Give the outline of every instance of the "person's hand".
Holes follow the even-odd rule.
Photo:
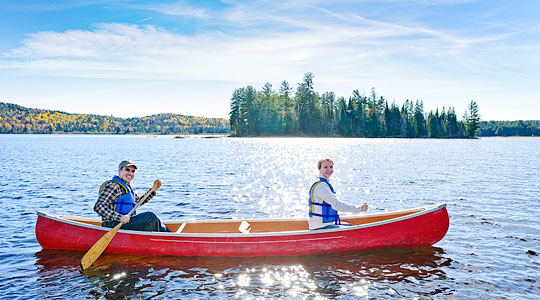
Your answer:
[[[368,205],[369,204],[365,203],[361,206],[361,210],[362,212],[366,212],[368,209]]]
[[[126,215],[122,215],[120,219],[120,222],[123,224],[125,224],[129,222],[130,220],[130,216]]]
[[[158,179],[157,178],[154,182],[154,184],[155,190],[159,189],[162,185],[161,181]]]

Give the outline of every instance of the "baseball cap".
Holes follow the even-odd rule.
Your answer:
[[[137,168],[136,163],[130,160],[124,160],[120,162],[118,169],[122,169],[124,167],[129,166],[133,166],[136,170]]]

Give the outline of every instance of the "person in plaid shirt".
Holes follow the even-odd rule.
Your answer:
[[[133,161],[125,160],[119,163],[118,171],[118,175],[113,177],[112,180],[107,181],[100,186],[99,197],[93,209],[102,217],[102,226],[111,228],[122,222],[121,229],[147,231],[170,232],[166,225],[165,226],[154,212],[146,212],[139,214],[135,212],[128,216],[129,211],[150,192],[141,205],[145,204],[156,194],[155,191],[148,191],[141,198],[136,194],[135,189],[131,183],[135,175],[137,167]],[[155,181],[158,189],[162,186],[159,179]]]

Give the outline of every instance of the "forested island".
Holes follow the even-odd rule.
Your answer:
[[[382,96],[378,96],[373,87],[369,96],[363,95],[356,89],[347,100],[343,97],[338,97],[332,92],[326,92],[321,95],[314,90],[313,73],[306,73],[295,91],[290,86],[287,81],[283,81],[277,92],[272,89],[272,85],[268,82],[259,92],[251,86],[235,89],[232,95],[229,114],[232,134],[236,136],[332,136],[377,138],[382,137],[421,138],[473,138],[477,136],[507,136],[511,135],[536,136],[540,135],[540,121],[520,121],[512,122],[496,121],[482,122],[477,102],[472,100],[460,120],[453,107],[438,109],[425,114],[423,102],[406,100],[401,106],[389,101]]]
[[[80,133],[103,134],[212,134],[216,133],[223,134],[231,133],[228,120],[221,118],[208,118],[166,113],[143,117],[125,118],[87,114],[72,114],[63,112],[23,107],[15,104],[0,102],[0,133]]]
[[[143,117],[125,118],[88,114],[74,114],[58,111],[24,107],[16,104],[0,102],[0,134],[55,134],[70,133],[93,134],[231,134],[235,136],[318,136],[366,137],[443,138],[468,138],[478,136],[540,136],[540,120],[498,121],[481,121],[477,103],[472,100],[462,118],[458,120],[455,110],[451,108],[432,111],[426,114],[421,101],[412,102],[408,100],[400,106],[394,103],[389,103],[383,96],[377,96],[373,88],[369,96],[361,95],[356,89],[346,101],[344,97],[336,97],[332,91],[320,95],[313,89],[313,74],[307,73],[295,92],[286,81],[282,82],[278,92],[272,91],[272,86],[268,83],[259,91],[250,86],[237,89],[232,93],[230,119],[187,116],[178,114],[166,113]]]

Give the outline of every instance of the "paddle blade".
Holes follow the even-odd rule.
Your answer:
[[[80,264],[82,269],[84,270],[91,266],[103,252],[109,244],[121,226],[123,224],[121,223],[108,232],[93,245],[83,257]]]

